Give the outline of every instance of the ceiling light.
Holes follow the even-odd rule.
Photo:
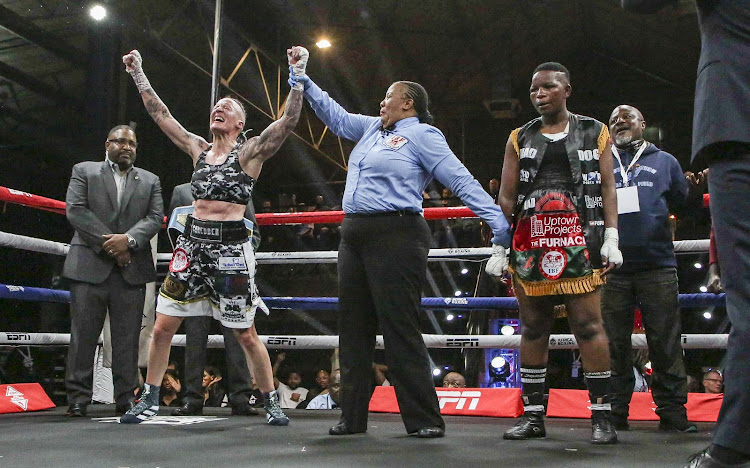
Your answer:
[[[449,314],[446,315],[446,320],[448,321],[452,321],[455,317],[454,315],[449,313]]]
[[[107,13],[106,9],[101,5],[96,5],[92,6],[89,11],[89,14],[94,20],[99,21],[103,20],[106,17]]]
[[[464,268],[461,270],[461,274],[464,275],[468,274],[469,270],[467,268]]]
[[[697,262],[693,264],[696,269],[701,269],[703,267],[702,263],[698,262]]]
[[[331,47],[331,43],[329,40],[325,39],[321,39],[320,41],[316,42],[316,46],[322,49]]]
[[[699,290],[703,293],[706,293],[708,290],[706,286],[700,286]]]
[[[509,325],[504,325],[506,326],[501,327],[500,331],[502,335],[507,336],[509,336],[514,335],[515,331],[514,327],[513,327]]]
[[[712,313],[710,311],[706,311],[703,313],[703,317],[708,320],[710,320],[712,317]]]
[[[455,296],[458,297],[462,295],[462,291],[458,290],[457,289],[454,293]]]
[[[434,369],[433,367],[432,374],[435,376],[439,376],[441,373],[442,372],[440,368],[436,367]]]

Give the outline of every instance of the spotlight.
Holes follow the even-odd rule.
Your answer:
[[[331,43],[329,40],[325,39],[322,39],[317,42],[316,41],[316,46],[322,49],[326,48],[330,48],[332,44]]]
[[[446,315],[446,319],[447,321],[451,321],[456,317],[452,314],[450,313]]]
[[[101,5],[96,5],[92,6],[89,11],[89,14],[94,20],[99,21],[103,20],[106,17],[107,13],[106,9]]]
[[[506,326],[501,327],[500,332],[503,335],[507,336],[514,335],[515,331],[514,327],[513,327],[509,325],[504,325]]]
[[[704,293],[706,293],[708,290],[706,286],[700,286],[699,290]]]
[[[457,290],[454,292],[454,296],[458,297],[462,295],[462,291],[461,290]]]
[[[490,377],[495,381],[503,381],[510,376],[510,365],[504,357],[500,356],[496,356],[490,361],[489,368]]]
[[[712,313],[710,311],[706,311],[703,313],[703,317],[708,320],[710,320],[712,317]]]
[[[468,274],[469,270],[467,268],[464,268],[461,270],[461,274],[464,275]]]
[[[441,370],[439,367],[435,367],[434,369],[433,367],[432,374],[436,377],[440,375],[442,371]]]
[[[702,263],[698,262],[697,262],[693,264],[696,269],[701,269],[703,267]]]

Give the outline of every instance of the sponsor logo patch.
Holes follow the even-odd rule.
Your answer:
[[[243,257],[219,257],[218,262],[218,270],[231,270],[235,271],[240,270],[246,270],[247,268],[245,260]]]
[[[439,401],[440,408],[442,409],[449,403],[455,403],[455,409],[460,410],[465,408],[467,401],[469,404],[467,410],[476,410],[481,396],[481,392],[476,390],[465,390],[461,391],[449,390],[436,390]]]
[[[5,396],[10,398],[10,402],[15,405],[26,411],[28,407],[28,399],[24,398],[24,394],[16,389],[9,385],[7,387]]]
[[[169,265],[169,271],[174,272],[180,272],[185,270],[189,265],[188,255],[185,250],[181,248],[178,248],[174,250],[172,258]]]
[[[565,253],[560,249],[553,249],[545,252],[541,258],[539,265],[539,269],[543,276],[550,280],[555,280],[561,276],[567,263],[567,259]]]
[[[168,276],[167,276],[164,281],[162,285],[162,289],[165,294],[170,297],[177,300],[181,300],[184,298],[186,291],[186,286],[182,283],[175,281]]]

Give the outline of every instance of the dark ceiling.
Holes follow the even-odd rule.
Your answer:
[[[650,125],[662,128],[661,144],[686,165],[689,151],[694,77],[700,45],[694,8],[688,1],[679,9],[654,16],[636,16],[622,11],[617,0],[452,1],[274,0],[264,1],[224,0],[221,73],[227,85],[220,93],[242,95],[249,109],[248,126],[257,129],[267,126],[287,91],[284,49],[298,43],[312,50],[308,74],[350,111],[374,115],[386,89],[393,80],[406,79],[421,82],[431,95],[433,115],[454,150],[481,182],[499,175],[502,149],[510,130],[535,116],[526,96],[533,67],[544,61],[558,61],[570,68],[574,90],[569,109],[605,120],[616,105],[630,102],[641,109]],[[215,2],[206,0],[104,1],[110,15],[97,25],[87,15],[90,2],[67,0],[0,0],[0,160],[8,170],[2,184],[62,199],[70,168],[77,161],[101,158],[106,131],[118,123],[136,122],[141,145],[138,164],[159,174],[167,196],[174,185],[189,179],[189,161],[160,133],[145,112],[133,85],[119,62],[122,54],[135,47],[141,50],[151,83],[186,129],[206,136],[210,96]],[[350,144],[341,144],[308,112],[298,126],[297,133],[265,167],[257,191],[268,198],[282,191],[299,193],[302,201],[316,192],[340,193]],[[521,106],[515,117],[494,118],[485,106],[489,100],[502,107]],[[330,39],[334,47],[323,51],[313,45],[323,35]]]

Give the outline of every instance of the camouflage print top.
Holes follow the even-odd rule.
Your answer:
[[[195,199],[223,201],[242,205],[246,205],[251,202],[252,192],[255,182],[254,178],[243,172],[239,162],[238,153],[239,146],[237,144],[227,156],[226,160],[221,164],[214,165],[206,163],[205,159],[208,149],[199,155],[191,180],[191,188],[192,194]]]

